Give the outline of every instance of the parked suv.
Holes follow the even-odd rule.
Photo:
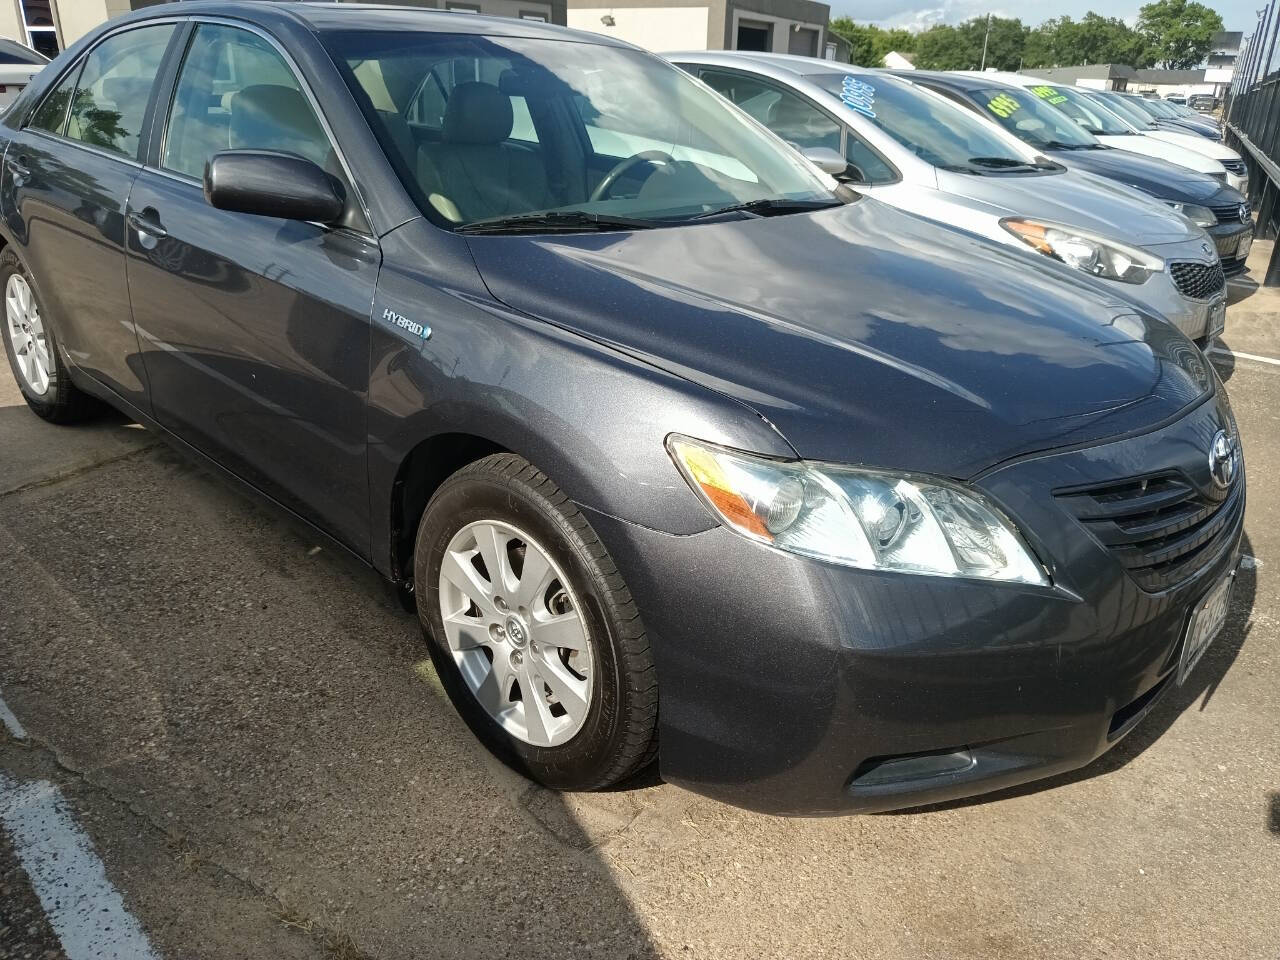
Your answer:
[[[92,396],[117,406],[211,467],[267,496],[396,582],[413,601],[442,686],[479,738],[511,765],[553,788],[590,789],[620,783],[657,757],[664,777],[739,804],[779,812],[871,811],[972,794],[1083,765],[1112,746],[1193,669],[1225,619],[1245,510],[1245,475],[1227,394],[1201,352],[1173,327],[1017,252],[839,188],[778,139],[674,66],[622,42],[536,23],[385,6],[200,1],[151,7],[108,21],[61,55],[0,121],[0,264],[6,353],[31,409],[54,422],[84,414]]]
[[[832,154],[831,172],[869,195],[914,213],[1037,253],[1106,282],[1172,322],[1188,336],[1206,344],[1222,331],[1225,321],[1225,279],[1205,231],[1147,195],[1049,161],[1016,138],[938,95],[897,77],[825,60],[776,54],[698,51],[664,56],[693,73],[781,137],[806,151],[827,150]],[[1192,276],[1211,278],[1211,283],[1192,286]]]

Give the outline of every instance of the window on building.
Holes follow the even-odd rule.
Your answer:
[[[175,27],[171,24],[159,24],[125,31],[109,37],[93,48],[85,58],[71,105],[65,132],[66,137],[132,158],[137,158],[143,121],[159,67]]]
[[[50,0],[20,0],[28,45],[48,57],[55,57],[60,51],[56,26]]]

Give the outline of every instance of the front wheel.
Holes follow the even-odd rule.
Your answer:
[[[418,530],[415,554],[415,596],[433,662],[454,705],[480,740],[504,762],[547,787],[573,790],[602,789],[623,780],[651,761],[656,753],[657,685],[648,640],[630,595],[611,558],[575,505],[544,475],[519,456],[498,453],[465,467],[446,480],[431,499]]]

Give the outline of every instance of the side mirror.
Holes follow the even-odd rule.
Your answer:
[[[802,155],[808,160],[824,172],[842,181],[864,182],[865,178],[861,170],[855,165],[850,163],[839,153],[833,149],[825,147],[810,147],[801,150]]]
[[[206,165],[203,182],[207,203],[219,209],[264,216],[329,224],[339,222],[345,210],[345,195],[341,183],[314,163],[295,155],[265,150],[231,150],[216,153]]]

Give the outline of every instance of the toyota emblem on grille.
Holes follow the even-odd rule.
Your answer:
[[[1242,223],[1246,223],[1250,221],[1251,217],[1251,212],[1250,205],[1246,202],[1239,205],[1239,218]]]
[[[1214,482],[1221,488],[1228,488],[1233,481],[1237,465],[1237,449],[1235,440],[1227,431],[1220,429],[1215,435],[1210,445],[1209,458],[1209,469]]]
[[[1207,242],[1202,242],[1202,250],[1206,255],[1210,255],[1214,253],[1214,248]]]

